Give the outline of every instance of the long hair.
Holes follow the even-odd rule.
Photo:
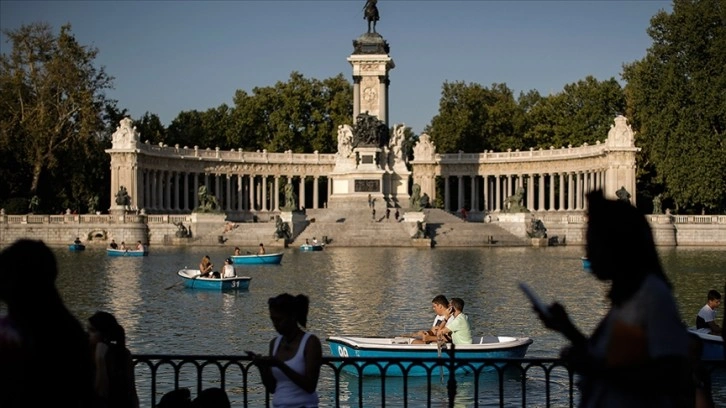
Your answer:
[[[122,346],[125,346],[125,330],[118,322],[116,318],[110,313],[102,311],[98,311],[88,319],[90,324],[97,329],[104,341]]]
[[[606,199],[600,189],[587,194],[588,202],[587,245],[586,252],[593,272],[599,279],[613,281],[609,297],[614,304],[619,304],[628,299],[639,289],[644,279],[650,274],[655,275],[671,287],[670,283],[663,271],[655,245],[651,228],[644,216],[627,201]]]

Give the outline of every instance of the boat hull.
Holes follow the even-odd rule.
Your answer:
[[[240,276],[232,278],[203,278],[199,277],[199,270],[182,269],[177,273],[183,280],[184,286],[192,289],[215,290],[219,291],[232,290],[248,290],[251,278],[249,277]]]
[[[85,245],[81,244],[70,244],[69,246],[69,250],[72,251],[82,251],[86,249]]]
[[[325,248],[321,245],[317,245],[303,244],[300,246],[300,250],[304,252],[321,251]]]
[[[591,269],[591,265],[590,260],[586,257],[581,257],[582,265],[582,266],[585,271],[590,271]]]
[[[343,365],[342,370],[355,375],[374,376],[382,376],[381,368],[385,369],[385,376],[401,376],[405,374],[409,376],[427,376],[436,365],[432,362],[414,365],[406,362],[397,363],[388,365],[384,359],[389,358],[397,359],[406,358],[426,358],[449,357],[451,344],[443,345],[440,354],[437,344],[410,344],[411,339],[406,337],[386,338],[362,337],[344,337],[332,336],[325,339],[329,344],[331,355],[337,357],[367,357],[379,359],[379,363],[365,365],[361,363],[357,366],[350,364]],[[457,345],[455,351],[456,360],[512,358],[520,358],[524,357],[529,346],[533,341],[529,338],[522,338],[499,336],[490,338],[482,337],[479,344]],[[493,365],[482,362],[467,362],[456,370],[456,374],[466,374],[475,371],[489,371],[495,369]]]
[[[701,339],[703,346],[701,356],[701,360],[705,361],[712,360],[724,360],[725,356],[723,337],[717,335],[713,335],[702,332],[694,328],[689,328],[688,330],[690,334],[697,336]]]
[[[140,250],[127,250],[115,249],[107,248],[107,255],[117,257],[137,257],[148,256],[148,251]]]
[[[280,264],[283,256],[282,252],[278,253],[259,255],[255,254],[249,255],[243,255],[231,256],[233,264],[240,265],[248,265],[271,264]]]

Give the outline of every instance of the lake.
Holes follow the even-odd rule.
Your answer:
[[[528,357],[555,357],[566,343],[561,336],[544,328],[517,287],[518,280],[528,282],[546,302],[557,300],[567,308],[576,324],[586,333],[591,332],[608,307],[605,297],[607,287],[582,270],[581,258],[585,247],[507,248],[328,248],[320,252],[303,252],[296,248],[286,248],[281,265],[236,266],[238,274],[252,277],[249,291],[223,293],[184,289],[176,272],[183,267],[196,268],[202,256],[208,254],[218,269],[231,253],[235,243],[217,247],[151,247],[149,256],[141,258],[108,257],[103,250],[91,249],[81,252],[69,252],[67,247],[54,249],[59,262],[58,286],[68,307],[83,322],[98,309],[113,313],[126,329],[128,346],[132,353],[242,355],[246,349],[266,353],[268,341],[276,335],[268,317],[267,299],[283,292],[308,294],[311,303],[307,329],[324,340],[327,336],[343,334],[377,336],[398,335],[429,327],[433,318],[431,299],[438,294],[464,299],[474,335],[506,335],[531,337],[534,341],[527,353]],[[722,292],[726,276],[726,252],[721,248],[681,248],[659,248],[666,272],[672,281],[683,320],[694,326],[696,313],[705,304],[707,291],[714,288]],[[726,391],[717,391],[719,400],[726,405]],[[324,341],[324,354],[330,355]]]

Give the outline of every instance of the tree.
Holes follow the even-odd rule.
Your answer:
[[[645,57],[624,67],[623,77],[627,82],[625,89],[628,106],[628,116],[638,133],[636,142],[643,149],[639,162],[643,178],[638,182],[651,190],[649,195],[654,196],[662,189],[665,203],[671,202],[678,211],[695,212],[704,208],[723,211],[726,207],[726,146],[724,133],[726,129],[726,27],[723,20],[726,4],[719,0],[674,0],[672,14],[661,11],[652,18],[648,33],[654,41]]]
[[[524,118],[523,112],[514,99],[512,91],[504,84],[493,84],[491,88],[485,88],[478,84],[460,82],[446,83],[442,87],[442,96],[440,100],[439,112],[425,130],[431,137],[440,153],[453,153],[458,151],[473,152],[481,152],[487,150],[505,150],[509,148],[515,149],[524,147],[520,136],[523,132]]]
[[[48,24],[36,23],[11,31],[3,31],[12,47],[10,54],[2,54],[0,64],[0,157],[11,160],[3,161],[2,175],[10,175],[4,199],[12,196],[39,196],[41,206],[54,209],[65,196],[80,209],[79,202],[87,203],[88,194],[99,187],[88,177],[97,177],[98,173],[90,175],[76,173],[88,162],[98,166],[98,153],[102,150],[104,122],[102,115],[105,106],[116,103],[106,99],[104,91],[111,88],[113,78],[92,64],[98,53],[96,49],[78,44],[71,32],[71,25],[64,25],[56,37]]]
[[[228,140],[233,145],[248,150],[266,149],[271,152],[282,152],[288,150],[295,152],[308,152],[317,150],[322,153],[333,153],[337,147],[337,126],[342,123],[350,123],[352,119],[352,85],[341,75],[321,81],[316,79],[305,79],[300,73],[292,72],[287,83],[279,82],[273,87],[255,87],[252,96],[239,89],[234,98],[234,104]]]
[[[527,125],[528,129],[525,134],[525,138],[529,147],[549,148],[550,146],[559,147],[570,145],[579,146],[585,143],[593,144],[597,141],[604,141],[615,117],[625,112],[625,97],[620,85],[614,78],[601,82],[588,75],[585,79],[565,86],[563,91],[557,94],[538,99],[532,95],[525,99],[530,105],[527,112]]]
[[[136,128],[140,135],[141,142],[146,142],[147,140],[152,144],[156,144],[166,141],[166,130],[157,114],[151,113],[147,111],[140,119],[133,121]]]

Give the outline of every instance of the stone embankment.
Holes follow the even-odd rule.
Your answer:
[[[386,219],[385,211],[377,212],[374,218],[369,208],[357,210],[326,209],[308,210],[305,214],[295,213],[290,222],[292,235],[289,242],[276,237],[276,213],[255,217],[255,222],[231,222],[222,214],[201,214],[47,215],[0,215],[0,245],[6,245],[20,238],[40,239],[51,245],[68,245],[78,236],[87,245],[106,246],[111,239],[121,242],[146,242],[153,246],[225,246],[256,247],[260,242],[270,247],[297,246],[315,237],[331,246],[348,247],[483,247],[543,245],[527,237],[526,229],[533,218],[541,220],[547,229],[548,238],[543,244],[556,245],[583,245],[586,221],[581,213],[554,213],[491,214],[484,217],[479,214],[470,214],[470,221],[465,221],[453,214],[437,209],[426,209],[421,213],[402,210],[397,221],[393,210]],[[657,245],[662,246],[726,246],[726,216],[720,215],[687,216],[683,215],[648,215]],[[179,236],[182,230],[188,232],[189,236]],[[423,226],[416,223],[421,219],[425,220]]]

